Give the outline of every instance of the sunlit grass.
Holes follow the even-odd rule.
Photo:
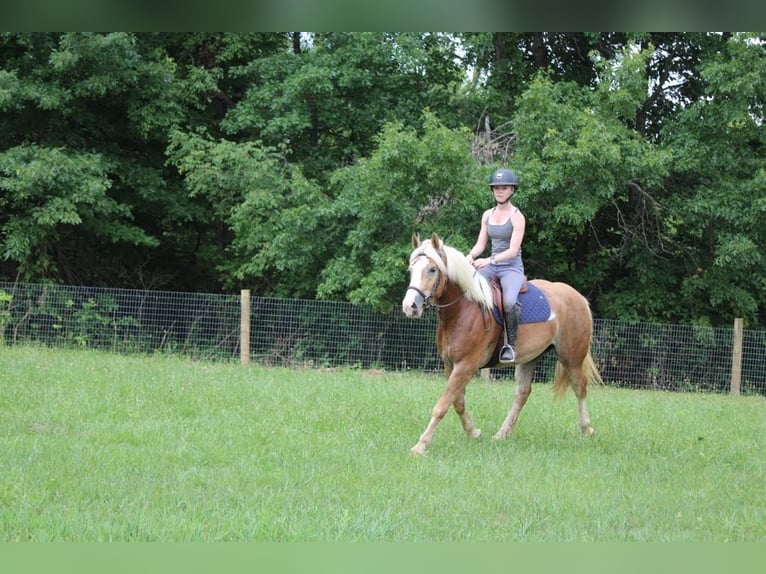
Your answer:
[[[597,435],[587,440],[579,434],[574,396],[554,400],[549,385],[536,385],[511,439],[498,444],[489,439],[505,416],[513,394],[513,383],[474,380],[468,390],[468,404],[486,439],[470,442],[453,412],[444,419],[425,458],[409,456],[444,383],[442,376],[353,370],[298,370],[193,362],[179,358],[122,356],[83,351],[56,351],[39,348],[1,348],[0,353],[0,540],[347,541],[663,540],[766,541],[766,502],[764,456],[766,449],[766,400],[762,397],[738,397],[593,388],[588,402]]]

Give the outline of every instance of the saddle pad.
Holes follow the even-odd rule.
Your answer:
[[[541,290],[531,283],[528,283],[528,290],[524,293],[519,294],[518,299],[521,308],[520,319],[520,323],[527,323],[544,322],[550,319],[551,311],[549,302]]]
[[[524,292],[519,293],[518,300],[520,307],[520,324],[542,322],[549,320],[551,313],[549,302],[541,290],[531,283],[527,283],[528,289]],[[495,306],[493,313],[495,320],[502,326],[503,320],[499,311]]]

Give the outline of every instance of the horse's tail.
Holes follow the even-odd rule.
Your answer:
[[[586,378],[588,384],[603,385],[604,383],[597,366],[594,361],[590,351],[589,351],[586,357],[583,367]]]
[[[586,386],[592,384],[603,385],[603,380],[589,350],[582,364],[582,370],[583,376]],[[568,369],[566,369],[560,361],[557,361],[555,369],[553,390],[556,397],[560,396],[565,393],[570,383]]]

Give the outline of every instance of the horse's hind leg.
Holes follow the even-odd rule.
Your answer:
[[[531,362],[517,365],[515,370],[516,388],[513,402],[505,420],[493,438],[496,440],[502,440],[508,437],[512,432],[522,409],[526,402],[531,392],[532,379],[537,359]]]
[[[595,433],[586,404],[588,378],[585,373],[585,364],[575,367],[566,367],[559,361],[556,366],[554,386],[554,390],[557,390],[557,394],[563,394],[566,388],[567,383],[571,386],[577,398],[578,404],[579,425],[583,435],[590,436]]]
[[[570,370],[570,383],[576,395],[578,402],[579,425],[584,436],[590,436],[595,433],[586,404],[587,386],[587,379],[584,374],[582,367]]]
[[[578,397],[578,405],[580,425],[583,434],[587,436],[591,436],[595,434],[595,430],[592,425],[588,411],[585,402],[585,397],[582,398]]]

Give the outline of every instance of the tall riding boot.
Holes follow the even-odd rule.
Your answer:
[[[520,310],[518,304],[515,304],[510,310],[505,312],[505,328],[507,336],[506,344],[501,349],[499,357],[501,362],[516,362],[516,351],[515,349],[517,333],[519,321],[519,314]]]

